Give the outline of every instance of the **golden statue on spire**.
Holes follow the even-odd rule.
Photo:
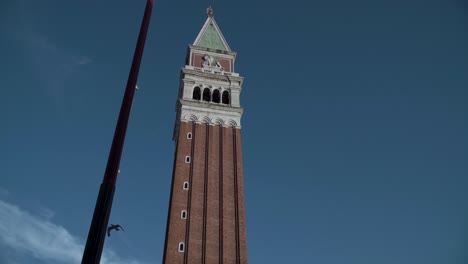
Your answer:
[[[211,6],[210,5],[207,9],[207,14],[209,17],[213,17],[213,14],[214,12]]]

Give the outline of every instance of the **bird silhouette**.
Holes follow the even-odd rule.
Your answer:
[[[110,231],[112,230],[121,231],[119,230],[125,231],[121,225],[117,224],[118,225],[112,224],[107,228],[107,233],[109,238],[110,234]]]

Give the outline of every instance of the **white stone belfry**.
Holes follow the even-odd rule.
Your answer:
[[[240,128],[243,109],[240,105],[240,96],[243,79],[239,74],[234,71],[234,65],[237,53],[231,50],[214,19],[212,9],[210,9],[205,23],[193,44],[188,46],[188,50],[185,65],[181,71],[181,78],[177,103],[177,117],[174,132],[177,133],[180,122],[196,121],[198,123],[207,123],[211,125],[220,125],[228,127],[235,127]],[[174,134],[174,140],[178,136]]]

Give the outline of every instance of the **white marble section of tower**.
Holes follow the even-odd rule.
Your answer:
[[[211,7],[208,11],[208,17],[196,39],[193,44],[188,47],[185,65],[181,72],[181,79],[177,104],[177,118],[176,129],[180,121],[185,122],[192,121],[217,125],[240,128],[243,109],[241,108],[239,100],[243,78],[234,69],[234,65],[236,57],[236,53],[231,50],[220,30],[213,16]]]

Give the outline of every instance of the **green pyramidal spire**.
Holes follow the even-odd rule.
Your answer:
[[[210,23],[207,27],[205,31],[200,39],[197,46],[198,46],[215,49],[222,50],[226,51],[227,49],[224,44],[221,38],[212,23]]]
[[[207,10],[208,17],[201,31],[194,44],[194,45],[198,46],[212,49],[216,49],[226,51],[230,51],[230,50],[222,34],[213,17],[213,11],[211,7]]]

